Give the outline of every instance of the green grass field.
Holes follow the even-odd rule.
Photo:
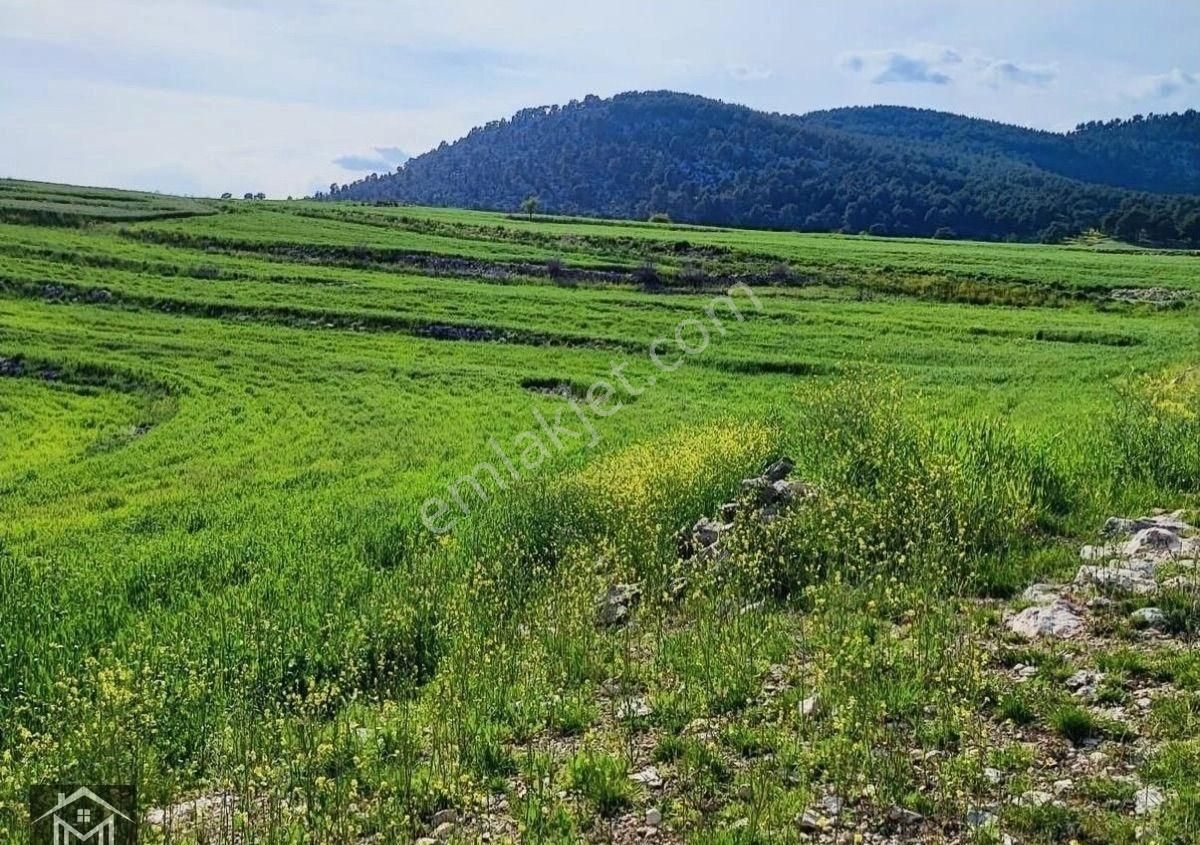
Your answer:
[[[25,821],[25,787],[39,782],[136,782],[143,811],[176,807],[179,824],[146,823],[145,842],[412,842],[452,817],[439,839],[546,842],[634,841],[650,809],[660,813],[663,842],[792,842],[859,831],[937,841],[1135,842],[1200,842],[1200,664],[1194,651],[1195,602],[1180,604],[1178,637],[1146,642],[1114,615],[1103,650],[1010,640],[999,617],[1032,581],[1070,579],[1078,552],[1110,514],[1200,507],[1200,299],[1200,256],[1097,248],[932,242],[536,218],[436,209],[192,200],[0,181],[0,434],[0,840],[17,839]],[[1020,803],[1052,759],[1071,772],[1063,676],[1097,658],[1130,702],[1145,676],[1170,687],[1123,740],[1110,730],[1096,747],[1167,797],[1154,816],[1135,819],[1129,784],[1107,771],[1077,777],[1057,804]],[[730,560],[707,569],[678,559],[675,535],[738,493],[739,482],[785,452],[821,491],[814,503],[767,525],[741,524]],[[615,583],[638,583],[642,596],[629,625],[597,626],[595,598]],[[236,809],[206,831],[180,802],[216,796]],[[1169,306],[1115,300],[1119,288],[1184,290]],[[834,792],[847,806],[810,830],[797,820]],[[553,448],[540,420],[564,413],[569,433]],[[1015,690],[1007,673],[1016,662],[1040,667],[1034,681]],[[449,534],[429,530],[429,500],[445,503]],[[656,788],[627,777],[653,764],[665,782]],[[971,828],[963,819],[983,805],[996,823]],[[600,381],[614,394],[592,406],[584,396]],[[521,467],[506,477],[497,446]]]

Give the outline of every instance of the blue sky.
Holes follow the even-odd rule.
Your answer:
[[[685,0],[607,0],[603,3],[461,0],[0,0],[0,175],[209,195],[263,190],[272,196],[298,195],[382,169],[520,108],[627,90],[668,88],[711,96],[768,110],[793,113],[851,104],[893,103],[938,108],[1049,129],[1066,129],[1083,120],[1200,107],[1200,2],[1079,0],[783,2]]]

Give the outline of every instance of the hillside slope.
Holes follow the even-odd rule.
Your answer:
[[[661,211],[680,221],[744,226],[986,238],[1050,239],[1099,226],[1134,240],[1200,242],[1200,199],[1151,192],[1170,187],[1200,192],[1200,145],[1186,129],[1196,123],[1195,113],[1128,124],[1094,124],[1064,136],[921,110],[881,107],[816,113],[803,117],[769,114],[696,96],[650,91],[531,109],[475,129],[461,139],[413,159],[393,174],[375,175],[330,192],[331,198],[514,210],[526,196],[537,195],[544,211],[640,219]]]

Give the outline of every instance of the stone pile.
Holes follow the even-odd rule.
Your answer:
[[[1069,638],[1084,630],[1086,606],[1079,599],[1090,594],[1113,595],[1152,596],[1164,588],[1200,588],[1197,571],[1200,560],[1200,539],[1195,528],[1183,520],[1179,511],[1134,519],[1111,517],[1104,526],[1105,543],[1082,546],[1080,557],[1087,562],[1080,567],[1071,585],[1036,584],[1027,589],[1021,597],[1031,605],[1009,618],[1006,623],[1010,630],[1029,639],[1040,637]],[[1165,615],[1156,607],[1143,607],[1133,613],[1129,622],[1139,628],[1159,628],[1165,623]]]
[[[727,560],[730,554],[726,541],[739,515],[769,523],[779,518],[785,510],[800,501],[817,495],[815,488],[805,482],[789,479],[795,464],[789,457],[782,457],[767,466],[761,475],[742,480],[740,496],[721,505],[718,519],[700,518],[691,529],[679,532],[676,539],[679,560],[698,565],[718,564]],[[641,595],[640,584],[612,584],[596,601],[598,624],[610,627],[622,625],[627,622]],[[677,597],[686,591],[686,579],[678,579],[667,586],[672,595]]]
[[[794,469],[794,463],[789,457],[782,457],[766,467],[761,475],[743,480],[739,497],[721,505],[719,519],[701,518],[689,532],[683,531],[678,538],[679,558],[686,561],[697,559],[702,562],[720,562],[727,558],[729,552],[724,548],[722,540],[731,531],[739,514],[750,513],[766,524],[775,520],[793,503],[816,495],[815,488],[805,482],[788,479]]]

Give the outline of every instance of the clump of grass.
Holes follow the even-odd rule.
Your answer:
[[[1004,814],[1004,820],[1011,829],[1030,836],[1032,841],[1042,843],[1059,843],[1066,842],[1078,834],[1079,826],[1075,812],[1068,808],[1051,803],[1036,806],[1014,806],[1007,808]]]
[[[1095,717],[1085,708],[1075,705],[1063,705],[1051,713],[1049,720],[1051,728],[1057,733],[1070,741],[1073,745],[1080,745],[1090,739],[1099,735],[1100,727]]]
[[[1024,695],[1015,691],[1003,695],[997,704],[997,715],[1002,719],[1010,721],[1017,725],[1025,725],[1033,723],[1037,717],[1036,711]]]
[[[622,758],[598,751],[585,750],[578,753],[568,761],[566,772],[569,784],[602,816],[611,817],[630,804],[632,791],[627,762]]]
[[[551,708],[550,724],[560,734],[566,736],[573,736],[582,734],[595,720],[598,714],[597,708],[589,699],[582,695],[577,694],[554,703]]]

